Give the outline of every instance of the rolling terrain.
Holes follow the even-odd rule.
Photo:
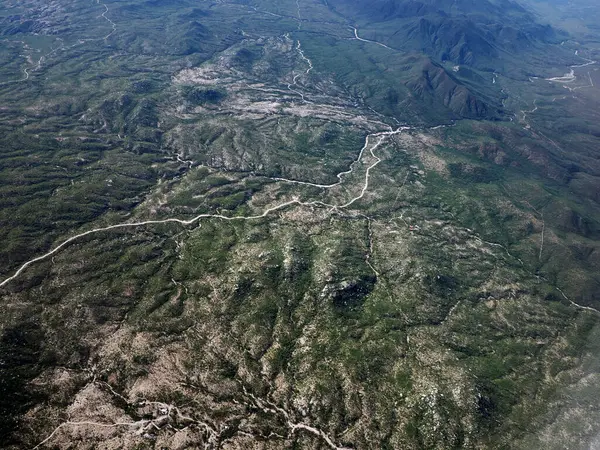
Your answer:
[[[0,236],[0,402],[2,447],[16,448],[316,448],[589,448],[597,440],[600,349],[600,161],[598,157],[600,83],[598,35],[591,25],[581,34],[566,26],[574,12],[561,4],[551,12],[537,4],[500,0],[440,2],[431,0],[150,1],[10,0],[0,5]]]

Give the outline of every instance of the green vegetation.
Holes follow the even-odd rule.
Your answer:
[[[0,288],[0,407],[3,448],[32,448],[50,436],[40,448],[106,446],[113,448],[224,447],[325,448],[327,440],[349,448],[550,448],[562,442],[584,449],[598,429],[597,411],[600,248],[597,74],[592,65],[573,68],[576,79],[568,84],[543,79],[561,76],[571,66],[598,55],[591,31],[576,44],[561,31],[544,25],[515,4],[500,10],[496,1],[454,2],[452,7],[434,2],[365,2],[334,0],[197,2],[189,0],[105,2],[12,0],[0,5],[0,228],[0,283],[26,263],[77,235],[58,251],[33,263]],[[401,124],[409,127],[400,133],[383,135]]]

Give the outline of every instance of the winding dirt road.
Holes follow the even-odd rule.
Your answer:
[[[369,186],[370,171],[382,161],[374,154],[374,150],[380,146],[386,138],[412,128],[410,127],[402,127],[394,131],[373,133],[366,137],[365,144],[361,150],[358,158],[351,165],[350,169],[337,175],[339,181],[331,185],[321,185],[307,182],[277,178],[272,179],[283,182],[300,184],[329,189],[341,184],[343,175],[353,173],[355,163],[359,161],[362,157],[371,137],[379,137],[378,142],[370,148],[370,153],[377,160],[366,169],[365,180],[360,195],[341,205],[327,204],[319,201],[303,202],[296,198],[269,208],[260,214],[249,216],[226,216],[222,214],[201,214],[189,219],[170,218],[159,220],[149,220],[137,222],[130,222],[95,228],[70,237],[51,250],[22,264],[13,275],[0,282],[0,287],[3,287],[19,276],[29,267],[37,262],[44,260],[54,255],[70,244],[86,236],[117,229],[132,228],[147,226],[173,223],[185,226],[193,225],[203,219],[220,219],[230,221],[241,221],[256,220],[265,217],[273,212],[284,209],[291,205],[308,206],[324,206],[336,209],[346,208],[365,196]]]
[[[355,39],[363,42],[375,44],[390,50],[396,51],[394,49],[382,43],[375,41],[362,38],[358,35],[358,29],[354,27],[350,27],[353,29],[354,33]]]

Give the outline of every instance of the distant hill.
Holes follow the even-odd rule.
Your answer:
[[[518,3],[508,0],[485,0],[481,1],[459,0],[452,2],[433,0],[377,0],[370,2],[362,0],[330,0],[329,5],[338,12],[359,21],[365,30],[364,34],[371,32],[371,37],[375,36],[375,27],[378,40],[397,49],[421,51],[441,62],[448,61],[457,64],[464,64],[484,70],[496,70],[500,67],[512,65],[516,57],[523,63],[532,62],[519,57],[534,53],[546,53],[565,37],[565,33],[539,21],[537,17]],[[553,57],[559,56],[561,52],[553,51]]]

